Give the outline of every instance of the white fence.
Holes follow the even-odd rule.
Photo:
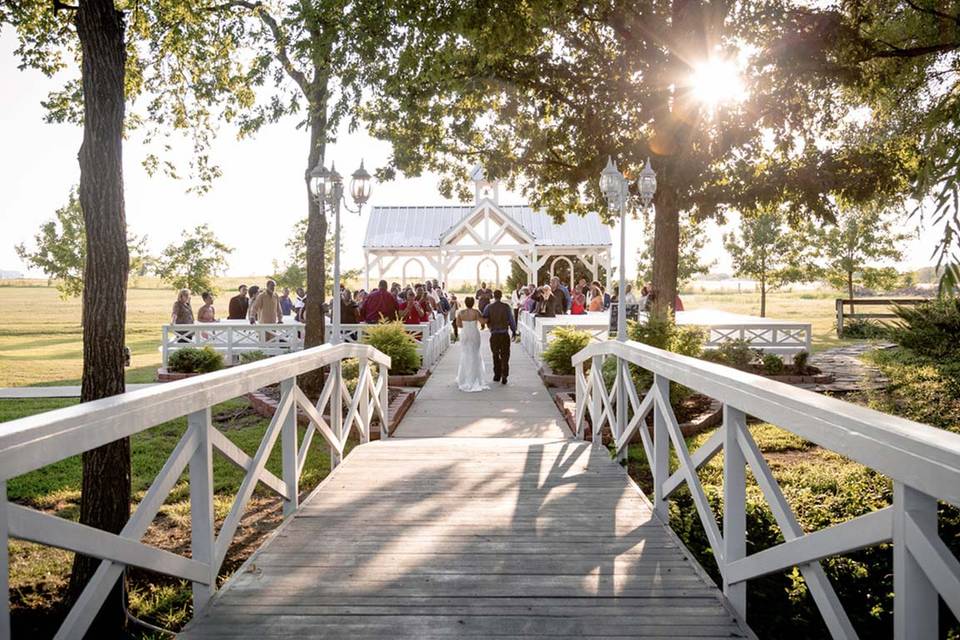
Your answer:
[[[162,330],[162,366],[166,369],[170,354],[181,348],[209,346],[222,353],[229,364],[236,364],[243,353],[260,351],[271,356],[303,350],[304,323],[252,324],[244,322],[218,322],[187,325],[163,325]],[[428,322],[416,325],[404,325],[416,343],[418,353],[422,358],[424,368],[431,368],[450,344],[452,330],[449,321],[442,317],[436,317]],[[374,324],[343,324],[340,331],[342,342],[361,343],[364,335]],[[330,340],[331,328],[329,321],[326,325],[326,340]]]
[[[328,345],[41,414],[5,423],[0,440],[0,549],[0,591],[5,595],[0,612],[0,638],[10,638],[8,560],[6,551],[9,536],[80,553],[103,560],[56,635],[56,639],[82,638],[103,602],[127,566],[135,566],[192,582],[194,610],[199,611],[215,593],[218,573],[254,489],[260,483],[283,499],[285,517],[298,508],[298,482],[312,442],[317,433],[329,447],[333,465],[341,462],[348,435],[355,429],[361,442],[369,441],[371,419],[379,418],[381,438],[388,437],[388,357],[368,345]],[[116,440],[127,437],[186,414],[187,429],[121,533],[116,535],[46,514],[6,501],[6,483],[9,479]],[[282,398],[255,454],[249,457],[211,424],[212,406],[279,381]],[[140,542],[172,488],[186,469],[189,473],[191,528],[191,558],[184,557]],[[215,450],[246,472],[230,511],[218,530],[214,527],[213,455]],[[330,367],[326,383],[315,405],[297,385],[297,376],[322,367]],[[342,376],[341,362],[350,357],[360,361],[358,384],[351,395]],[[265,466],[278,438],[282,449],[282,477],[277,478]],[[310,420],[302,442],[298,443],[297,410]]]
[[[819,561],[825,558],[888,542],[893,542],[894,637],[900,640],[933,640],[938,635],[938,595],[960,619],[960,564],[938,534],[938,500],[960,507],[960,435],[878,412],[718,365],[656,349],[639,343],[606,341],[591,344],[572,358],[576,369],[576,423],[579,437],[583,439],[586,417],[591,421],[594,444],[600,446],[602,430],[611,432],[618,455],[625,455],[628,442],[638,432],[652,473],[654,512],[668,524],[668,497],[686,483],[720,570],[725,595],[739,615],[746,616],[746,580],[798,567],[833,638],[857,638],[856,634]],[[886,475],[894,482],[893,505],[808,534],[800,525],[747,426],[747,414],[769,422]],[[698,450],[689,452],[668,398],[671,381],[724,402],[723,425]],[[762,491],[785,538],[784,544],[746,555],[745,477],[748,467]],[[723,451],[723,522],[719,528],[696,471]],[[654,383],[641,399],[630,379],[630,363],[653,372]],[[608,388],[601,370],[606,358],[616,359],[616,378]],[[670,473],[671,443],[680,468]],[[645,420],[653,412],[652,438]]]
[[[812,338],[811,324],[761,318],[708,309],[676,312],[676,324],[683,326],[695,326],[704,330],[706,337],[704,344],[705,349],[715,349],[730,341],[742,340],[748,343],[750,348],[784,356],[789,360],[795,354],[801,351],[810,351]],[[552,331],[561,326],[567,326],[590,333],[593,340],[605,340],[609,337],[610,321],[609,312],[594,312],[578,315],[564,315],[553,317],[540,317],[521,311],[518,321],[521,328],[521,343],[526,352],[539,362],[552,337]],[[646,321],[646,313],[639,313],[639,320]]]

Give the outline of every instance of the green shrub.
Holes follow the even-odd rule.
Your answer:
[[[944,298],[917,305],[913,307],[895,306],[895,312],[898,318],[894,326],[890,328],[888,335],[899,344],[921,355],[940,360],[960,360],[960,298]]]
[[[810,354],[806,351],[797,352],[793,357],[793,369],[800,375],[804,375],[809,365],[809,360]]]
[[[844,323],[842,334],[842,338],[877,339],[883,339],[888,337],[890,328],[878,322],[865,319],[853,319]]]
[[[168,371],[179,373],[206,373],[224,368],[224,357],[209,345],[202,348],[187,347],[176,350],[168,359]]]
[[[363,342],[372,346],[391,358],[391,373],[401,375],[415,373],[420,367],[420,357],[416,352],[417,347],[416,343],[406,330],[403,324],[399,322],[391,322],[370,326],[367,330]]]
[[[255,350],[253,351],[245,352],[240,354],[239,359],[239,364],[247,364],[265,359],[271,357],[262,350]]]
[[[558,327],[552,331],[553,339],[542,353],[542,357],[554,373],[561,375],[569,375],[574,373],[574,368],[571,360],[572,356],[583,349],[590,343],[591,337],[588,332],[568,327]]]
[[[761,361],[764,372],[769,375],[778,375],[782,373],[784,369],[784,362],[782,357],[776,354],[764,354]]]
[[[737,339],[724,342],[717,350],[720,354],[721,360],[730,366],[738,368],[748,368],[757,358],[757,352],[751,348],[748,341],[741,339]]]

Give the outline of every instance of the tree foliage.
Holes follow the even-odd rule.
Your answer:
[[[731,257],[735,275],[756,280],[760,288],[761,296],[760,316],[766,317],[766,293],[790,283],[811,278],[813,265],[815,238],[813,225],[808,222],[794,229],[787,224],[777,207],[768,207],[761,210],[742,215],[739,232],[735,230],[724,235],[724,246]]]
[[[308,225],[308,219],[302,219],[294,225],[292,232],[285,245],[289,253],[288,259],[283,262],[273,260],[273,278],[278,286],[292,288],[303,287],[307,285],[306,259],[307,251],[306,233]],[[328,295],[332,289],[333,279],[332,275],[334,256],[335,239],[333,227],[328,227],[326,241],[323,248],[326,269],[324,281],[330,283],[324,295]],[[361,275],[361,269],[353,269],[345,271],[341,270],[341,282],[355,279]]]
[[[185,234],[182,242],[169,244],[157,259],[155,270],[158,277],[177,289],[187,288],[196,294],[206,291],[217,292],[213,278],[224,270],[227,264],[226,257],[234,250],[218,240],[208,225],[204,224],[197,227],[191,232]]]
[[[898,280],[898,271],[892,266],[882,264],[902,259],[902,244],[910,236],[896,231],[901,222],[881,205],[875,203],[867,205],[842,205],[835,223],[821,228],[813,239],[818,249],[820,261],[818,275],[834,288],[846,291],[849,298],[853,298],[857,287],[884,290],[894,287]]]
[[[83,276],[86,259],[86,237],[83,214],[75,187],[69,193],[67,203],[56,210],[53,218],[43,223],[34,237],[34,249],[29,249],[23,242],[15,247],[18,256],[30,267],[42,270],[54,283],[62,299],[77,297],[83,293]],[[143,271],[149,259],[146,247],[146,236],[139,237],[128,233],[128,249],[130,262],[129,277],[133,278],[143,275]]]

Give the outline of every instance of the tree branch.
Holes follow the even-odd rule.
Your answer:
[[[904,0],[910,7],[919,12],[931,15],[957,23],[960,23],[960,16],[953,15],[943,12],[932,7],[929,8],[920,6],[912,0]]]
[[[298,86],[308,99],[310,95],[310,82],[305,74],[294,66],[288,54],[287,47],[283,32],[278,22],[267,10],[261,2],[251,2],[247,0],[228,0],[227,2],[210,6],[207,11],[220,11],[233,8],[243,8],[252,12],[267,26],[271,33],[277,49],[277,56],[285,72]]]

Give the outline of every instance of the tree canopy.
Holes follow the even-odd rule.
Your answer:
[[[192,232],[184,234],[182,241],[168,245],[157,259],[155,270],[157,275],[176,289],[188,289],[196,295],[206,291],[217,292],[213,278],[224,270],[226,263],[226,256],[234,250],[220,241],[207,224],[196,227]]]

